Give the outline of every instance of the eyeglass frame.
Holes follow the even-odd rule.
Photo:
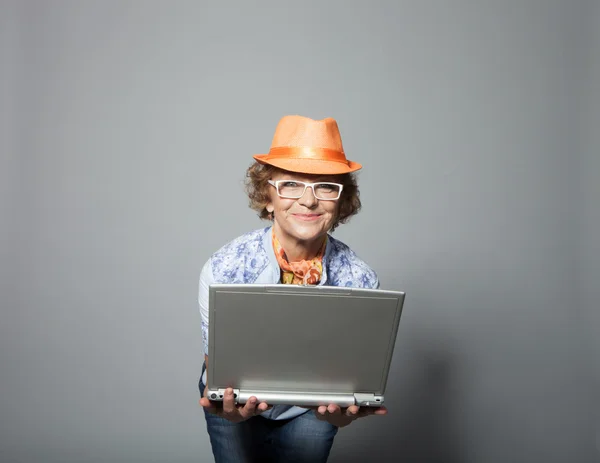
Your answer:
[[[274,186],[279,197],[287,199],[299,199],[303,197],[308,187],[311,187],[313,195],[317,200],[326,201],[337,201],[341,196],[343,189],[344,185],[342,184],[331,182],[318,182],[310,183],[297,180],[290,179],[286,179],[274,181],[270,179],[266,181],[271,185]],[[301,195],[296,197],[284,196],[279,192],[279,182],[294,182],[304,184],[304,189]],[[335,198],[321,198],[316,196],[314,186],[321,184],[336,185],[339,189],[338,196]]]

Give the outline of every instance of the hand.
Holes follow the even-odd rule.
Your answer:
[[[269,408],[267,403],[263,402],[259,404],[256,396],[251,396],[244,406],[235,404],[233,388],[226,388],[222,402],[212,402],[208,399],[207,394],[208,388],[205,388],[203,397],[199,400],[199,404],[208,412],[222,417],[231,422],[235,423],[244,421],[250,418],[261,414]]]
[[[318,407],[311,407],[315,411],[315,415],[319,420],[326,421],[335,426],[340,427],[345,427],[357,419],[363,417],[371,415],[387,415],[387,408],[383,406],[379,407],[367,407],[361,408],[357,405],[353,405],[345,409],[340,408],[338,405],[330,404],[328,406],[322,405]]]

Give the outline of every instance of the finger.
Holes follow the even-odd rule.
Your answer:
[[[373,415],[383,415],[387,414],[387,409],[384,407],[364,407],[360,410],[359,415],[361,417]]]
[[[387,408],[382,406],[383,407],[376,408],[374,412],[374,414],[379,415],[386,415],[388,412]]]
[[[387,408],[382,406],[383,407],[365,407],[365,411],[366,411],[368,415],[383,415],[387,414]]]
[[[216,412],[217,406],[207,398],[203,397],[199,400],[199,404],[209,412],[214,413]]]
[[[327,406],[327,411],[332,415],[341,415],[341,409],[338,405],[334,404],[329,404],[328,408]]]
[[[236,408],[233,390],[232,388],[227,388],[224,394],[223,399],[223,412],[226,414],[231,414],[235,412]]]
[[[351,417],[356,417],[360,410],[360,407],[356,405],[352,405],[345,410],[345,415]]]
[[[256,414],[260,414],[272,408],[272,406],[269,406],[266,402],[261,402],[256,408],[257,410]]]
[[[327,419],[326,414],[327,410],[327,406],[318,406],[316,407],[310,407],[313,409],[315,417],[319,420],[322,421],[326,421]]]
[[[255,415],[256,410],[257,398],[253,396],[251,396],[243,407],[239,408],[239,412],[243,419],[247,419]]]

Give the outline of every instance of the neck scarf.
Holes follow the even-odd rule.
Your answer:
[[[316,257],[312,259],[289,262],[286,254],[275,235],[274,230],[272,231],[272,241],[273,247],[277,261],[281,269],[281,281],[283,284],[310,285],[315,285],[320,281],[322,274],[322,260],[326,247],[327,239],[326,237]]]

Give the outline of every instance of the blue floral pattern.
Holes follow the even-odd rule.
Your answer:
[[[376,273],[345,244],[338,240],[330,236],[329,238],[331,249],[326,256],[327,284],[333,286],[355,287],[362,288],[375,289],[379,288],[379,281]]]
[[[253,283],[269,264],[269,259],[266,251],[263,245],[263,236],[267,229],[259,229],[241,236],[224,246],[214,254],[211,259],[212,272],[216,283],[229,284],[236,284]]]

